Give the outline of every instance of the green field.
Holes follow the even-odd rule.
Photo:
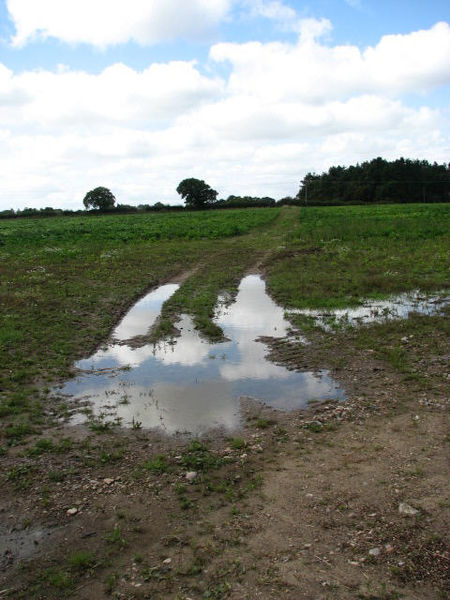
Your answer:
[[[273,256],[274,266],[270,270],[269,282],[272,293],[282,304],[298,308],[336,308],[359,305],[364,298],[382,298],[389,294],[418,289],[426,291],[449,287],[449,254],[450,204],[416,205],[392,205],[337,207],[307,207],[302,210],[300,220],[301,224],[289,238],[285,247]]]
[[[142,294],[176,277],[182,285],[165,304],[155,338],[172,335],[179,313],[189,313],[203,335],[218,341],[223,334],[212,320],[219,293],[235,294],[244,274],[262,272],[271,295],[283,306],[323,308],[332,320],[332,308],[359,305],[363,300],[418,289],[448,298],[449,205],[409,205],[251,209],[172,214],[95,216],[0,221],[1,294],[0,333],[1,357],[0,417],[1,503],[0,543],[30,550],[29,557],[5,553],[0,556],[2,596],[26,600],[98,597],[224,598],[237,597],[260,598],[300,597],[303,580],[285,580],[277,565],[296,565],[293,573],[308,573],[306,597],[386,599],[444,597],[448,571],[444,535],[448,431],[446,427],[448,311],[429,316],[413,312],[404,320],[386,319],[360,326],[338,325],[322,330],[309,315],[289,312],[295,335],[264,340],[271,360],[306,374],[327,372],[345,390],[345,402],[311,403],[307,411],[283,412],[255,403],[243,404],[241,429],[237,432],[217,432],[196,440],[140,428],[103,427],[99,422],[80,429],[63,425],[73,407],[51,390],[71,375],[75,359],[88,356],[105,342],[122,315]],[[405,518],[398,510],[404,501],[417,515]],[[194,481],[187,481],[187,471],[196,471]],[[330,586],[322,587],[325,567]],[[379,548],[379,556],[370,556],[372,547]]]
[[[265,270],[270,292],[281,305],[296,307],[334,307],[356,305],[366,296],[375,297],[411,289],[438,290],[448,287],[449,205],[416,205],[295,208],[294,207],[201,212],[184,214],[130,215],[13,220],[0,222],[1,294],[2,309],[0,327],[2,391],[0,413],[3,418],[3,445],[14,443],[33,430],[42,419],[47,387],[67,375],[74,360],[87,354],[105,339],[120,316],[136,299],[149,289],[183,272],[191,272],[180,289],[165,305],[157,336],[168,335],[180,312],[190,312],[197,327],[210,338],[220,339],[222,333],[211,321],[218,294],[226,290],[234,293],[243,274],[258,264]]]

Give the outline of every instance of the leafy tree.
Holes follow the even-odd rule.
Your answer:
[[[202,180],[192,178],[181,181],[176,190],[185,201],[186,207],[190,208],[199,209],[206,208],[212,205],[216,200],[218,193]]]
[[[116,201],[115,197],[109,189],[104,187],[97,187],[87,193],[83,200],[83,203],[87,210],[90,207],[95,208],[101,210],[106,210],[114,207]]]

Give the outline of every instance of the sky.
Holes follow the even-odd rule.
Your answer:
[[[346,166],[381,156],[390,160],[402,157],[442,163],[450,161],[450,9],[446,0],[320,0],[307,2],[287,0],[0,0],[0,210],[30,207],[81,208],[86,192],[101,185],[110,189],[120,204],[182,203],[175,189],[184,178],[194,177],[205,180],[223,198],[239,195],[282,197],[295,195],[306,172],[322,172],[334,165]]]

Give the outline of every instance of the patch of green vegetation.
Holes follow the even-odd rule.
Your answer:
[[[189,445],[187,449],[182,456],[181,463],[185,468],[194,471],[206,471],[210,469],[218,468],[224,464],[223,458],[220,456],[210,451],[207,446],[198,440],[193,440]]]
[[[23,491],[27,489],[31,486],[32,482],[31,474],[32,474],[35,468],[31,465],[20,465],[12,468],[8,471],[6,476],[7,480],[12,482],[15,489],[19,491]]]
[[[143,466],[147,471],[155,472],[160,474],[164,473],[168,471],[170,466],[166,456],[163,454],[157,454],[154,458],[150,460],[145,462]]]
[[[75,552],[68,557],[67,562],[70,567],[74,568],[79,571],[86,571],[90,570],[94,567],[96,563],[96,559],[94,553],[83,550],[78,550],[80,551]]]
[[[241,438],[233,438],[229,441],[231,442],[231,447],[234,449],[243,449],[246,445],[246,441]]]
[[[359,305],[365,298],[384,298],[390,294],[419,289],[433,291],[449,287],[447,258],[450,248],[450,206],[445,204],[409,205],[344,206],[340,207],[302,207],[300,215],[300,226],[287,243],[268,263],[269,272],[268,283],[271,294],[283,305],[298,308],[342,308]],[[302,318],[303,327],[308,326],[308,320]]]
[[[116,549],[122,549],[129,545],[123,534],[123,526],[120,524],[116,524],[110,532],[106,534],[104,538],[107,543],[112,547]]]

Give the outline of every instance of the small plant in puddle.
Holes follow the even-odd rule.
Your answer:
[[[120,424],[120,420],[118,424],[116,420],[112,421],[108,421],[104,420],[105,419],[101,417],[97,418],[93,417],[89,421],[89,427],[93,432],[100,433],[104,433],[111,430],[116,425]]]
[[[142,422],[137,420],[136,421],[133,415],[132,422],[132,429],[134,430],[138,430],[142,428]]]

